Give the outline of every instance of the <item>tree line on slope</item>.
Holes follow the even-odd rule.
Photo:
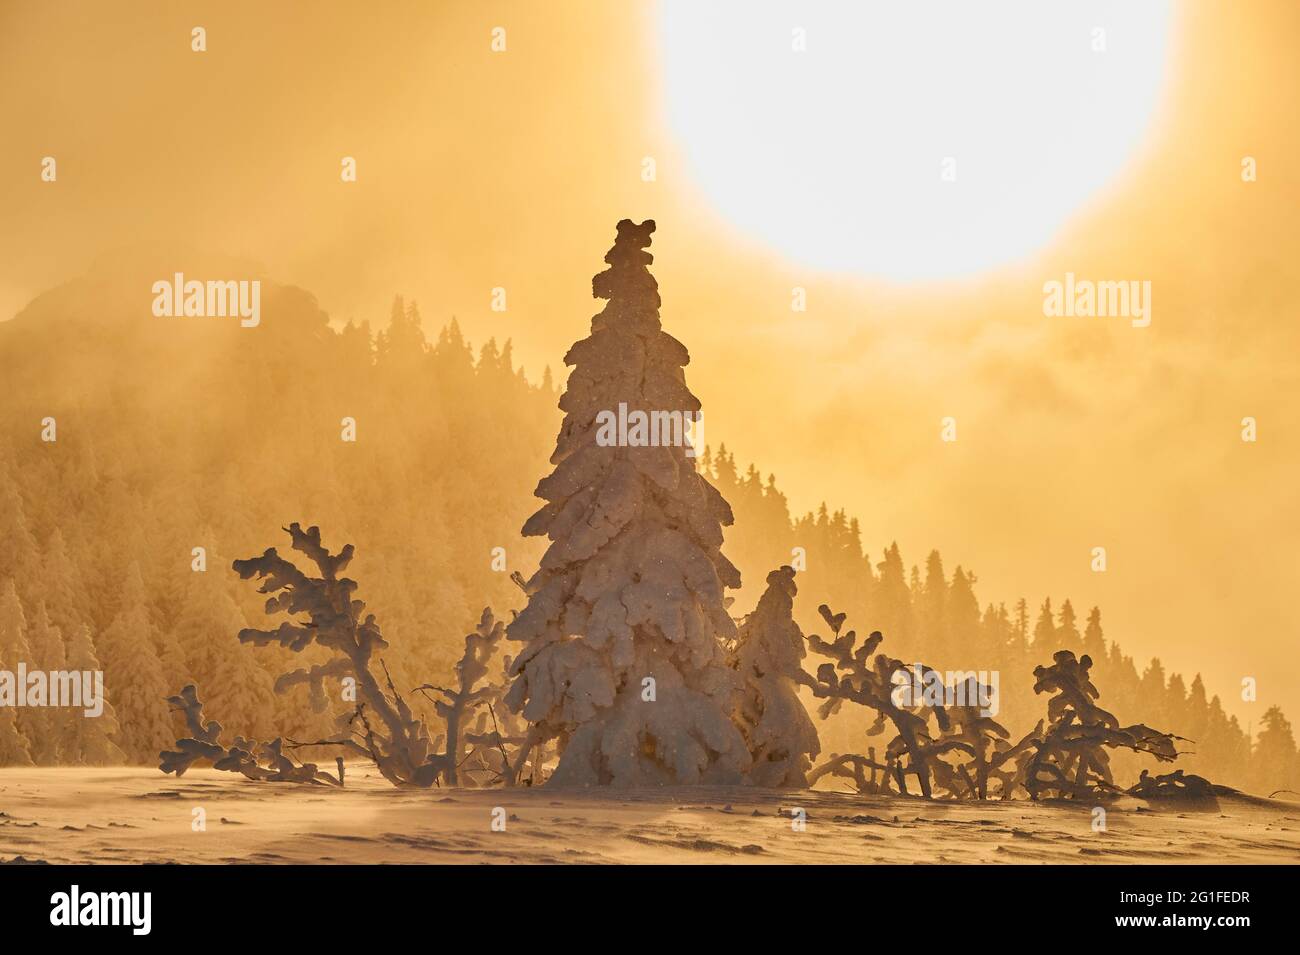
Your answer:
[[[109,707],[100,719],[73,720],[64,736],[45,732],[51,711],[0,706],[0,765],[121,762],[147,764],[176,737],[177,719],[165,700],[189,681],[204,686],[205,701],[243,735],[266,737],[277,731],[308,739],[329,730],[319,713],[297,698],[275,696],[274,679],[293,655],[284,650],[249,655],[229,638],[261,615],[261,604],[230,572],[230,557],[253,551],[286,508],[367,542],[357,566],[369,581],[394,647],[385,657],[395,680],[406,686],[449,674],[460,655],[456,638],[487,600],[505,605],[519,596],[508,572],[535,560],[538,548],[517,538],[534,475],[543,467],[556,394],[547,373],[540,385],[526,381],[507,344],[471,349],[454,320],[428,342],[415,304],[395,301],[388,325],[376,334],[364,323],[333,330],[310,296],[298,289],[267,291],[261,341],[214,326],[150,326],[121,319],[76,320],[98,304],[57,294],[0,327],[0,376],[12,384],[0,439],[0,667],[103,669]],[[39,440],[44,417],[57,419],[56,442]],[[343,417],[356,421],[356,442],[341,441]]]
[[[1189,768],[1229,785],[1264,794],[1281,789],[1300,790],[1300,759],[1290,723],[1277,703],[1263,706],[1254,741],[1196,673],[1189,684],[1181,674],[1168,674],[1158,658],[1141,669],[1117,642],[1105,638],[1100,609],[1094,606],[1082,622],[1068,598],[1055,607],[1048,596],[1033,611],[1024,597],[1011,606],[978,601],[975,574],[959,566],[947,575],[941,554],[932,550],[923,567],[907,566],[895,542],[874,562],[863,549],[858,521],[841,510],[793,515],[772,474],[765,479],[752,464],[742,473],[724,445],[701,456],[701,470],[732,505],[736,519],[727,547],[747,581],[761,580],[769,568],[791,561],[795,548],[802,548],[800,592],[812,596],[796,604],[796,618],[806,631],[818,627],[817,603],[825,602],[885,633],[894,654],[905,661],[943,661],[954,670],[998,670],[1001,677],[1001,720],[1013,727],[1030,728],[1040,716],[1033,692],[1033,669],[1061,650],[1092,657],[1094,678],[1112,705],[1195,742],[1185,760]],[[837,747],[850,749],[862,726],[852,722],[827,734]],[[1128,752],[1115,756],[1117,771],[1134,776],[1151,762]]]

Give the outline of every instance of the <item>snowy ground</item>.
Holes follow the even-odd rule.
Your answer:
[[[1091,807],[995,802],[980,804],[927,803],[917,799],[877,798],[830,792],[765,792],[741,787],[649,791],[447,790],[398,792],[360,764],[350,768],[347,789],[253,783],[228,773],[194,769],[178,780],[150,769],[0,769],[0,862],[21,858],[56,863],[224,862],[323,863],[857,863],[1141,862],[1300,863],[1300,803],[1224,797],[1216,807],[1170,806],[1152,810],[1130,799],[1109,808],[1104,832],[1093,832]],[[805,831],[793,831],[790,811],[798,806],[807,814]],[[505,809],[505,832],[491,830],[494,808]],[[196,807],[206,811],[206,832],[192,829]]]

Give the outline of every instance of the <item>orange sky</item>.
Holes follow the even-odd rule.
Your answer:
[[[510,338],[530,373],[553,366],[597,310],[589,286],[620,217],[657,219],[654,251],[666,327],[692,350],[688,380],[705,405],[709,437],[776,475],[797,509],[842,505],[859,518],[872,553],[897,538],[910,564],[938,546],[949,564],[975,568],[983,601],[1071,597],[1080,611],[1098,602],[1108,634],[1141,660],[1158,654],[1171,672],[1203,672],[1230,712],[1254,721],[1272,701],[1300,713],[1300,666],[1295,653],[1297,397],[1297,178],[1300,7],[1290,0],[1180,3],[1171,40],[1168,88],[1147,139],[1131,165],[1028,262],[958,282],[898,285],[861,276],[805,272],[723,222],[697,187],[665,119],[652,3],[187,3],[67,5],[0,0],[0,316],[9,317],[38,292],[136,248],[181,246],[254,259],[278,280],[310,288],[333,317],[383,320],[395,292],[417,299],[430,331],[454,314],[474,341]],[[1151,328],[1043,317],[1042,282],[1065,274],[1152,279],[1158,309]],[[1259,679],[1259,703],[1241,703],[1234,690],[1245,675]],[[357,157],[359,182],[339,183],[339,158]],[[58,157],[59,182],[38,181],[42,155]],[[1108,547],[1109,572],[1090,572],[1090,547]],[[808,288],[809,312],[790,313],[790,288]],[[1259,182],[1241,183],[1240,158],[1258,157]],[[1260,441],[1240,442],[1240,418],[1259,419]],[[959,441],[939,442],[942,416],[958,418]],[[490,29],[507,26],[508,53],[489,51]],[[193,25],[207,27],[208,53],[189,51]],[[508,288],[508,312],[488,310],[493,286]],[[658,158],[658,182],[640,181],[642,156]]]

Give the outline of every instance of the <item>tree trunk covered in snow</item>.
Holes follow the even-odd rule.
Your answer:
[[[547,503],[525,523],[523,534],[551,539],[538,571],[526,584],[529,602],[508,629],[509,638],[526,644],[514,661],[508,705],[531,722],[540,740],[557,739],[561,758],[551,781],[557,785],[642,785],[739,781],[751,761],[744,741],[728,716],[738,674],[727,667],[722,641],[734,637],[735,626],[724,605],[724,587],[740,587],[739,571],[721,554],[722,527],[733,522],[727,501],[694,469],[693,451],[685,441],[642,445],[633,431],[611,444],[597,419],[626,410],[630,422],[638,412],[696,413],[701,405],[686,387],[683,367],[690,359],[684,346],[660,328],[657,284],[647,267],[653,222],[622,221],[605,261],[610,267],[593,279],[593,296],[609,301],[592,322],[591,335],[575,344],[564,359],[573,369],[559,407],[566,413],[551,460],[555,467],[535,491]]]

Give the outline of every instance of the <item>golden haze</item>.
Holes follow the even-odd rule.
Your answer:
[[[691,347],[690,385],[705,403],[709,438],[776,475],[799,512],[825,500],[858,516],[871,553],[897,538],[910,564],[937,546],[949,562],[975,568],[983,601],[1049,594],[1104,608],[1107,636],[1189,678],[1198,669],[1244,724],[1275,702],[1294,712],[1300,683],[1295,643],[1297,396],[1298,135],[1300,7],[1291,2],[1178,4],[1168,90],[1148,142],[1129,170],[1032,260],[973,281],[907,286],[795,270],[720,222],[692,183],[660,109],[651,9],[644,4],[236,3],[65,5],[0,2],[0,263],[0,315],[8,319],[35,295],[141,243],[209,249],[258,261],[269,276],[313,290],[333,320],[382,319],[395,292],[417,300],[431,332],[454,313],[473,341],[509,338],[532,376],[558,360],[596,310],[588,285],[619,217],[652,218],[665,327]],[[1042,282],[1065,274],[1151,278],[1156,312],[1151,328],[1042,317]],[[492,59],[486,37],[498,21],[510,25],[510,55]],[[1260,680],[1260,703],[1242,704],[1233,690],[1247,674]],[[38,160],[49,153],[59,158],[58,188],[39,182]],[[210,52],[195,58],[186,39],[195,23],[208,28]],[[941,416],[958,417],[961,440],[950,446],[937,440]],[[338,161],[356,155],[360,182],[341,188]],[[1259,159],[1259,182],[1243,185],[1237,172],[1243,155]],[[1244,415],[1259,419],[1260,441],[1243,445],[1237,434]],[[809,313],[789,313],[792,285],[808,287]],[[1090,547],[1108,548],[1110,572],[1090,573]],[[491,287],[509,288],[509,312],[489,311]],[[641,182],[639,160],[659,157],[659,182]]]

